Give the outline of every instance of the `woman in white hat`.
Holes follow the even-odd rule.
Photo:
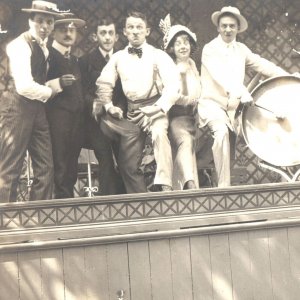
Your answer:
[[[173,59],[176,64],[179,73],[181,77],[181,87],[179,87],[179,92],[178,99],[169,112],[169,122],[170,120],[169,134],[173,152],[174,164],[173,187],[176,189],[191,189],[198,188],[198,177],[196,164],[195,147],[195,133],[196,129],[195,120],[195,108],[201,92],[200,77],[194,61],[191,56],[195,49],[197,41],[195,33],[191,32],[187,27],[180,25],[170,26],[170,15],[160,22],[160,27],[164,33],[164,49]]]

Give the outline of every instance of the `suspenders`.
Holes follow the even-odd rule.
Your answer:
[[[154,87],[155,87],[158,95],[160,92],[157,84],[158,70],[157,66],[154,62],[153,67],[153,82],[150,90],[146,98],[147,99],[149,99]]]

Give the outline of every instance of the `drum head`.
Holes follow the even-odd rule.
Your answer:
[[[242,113],[242,130],[245,141],[251,150],[261,159],[275,166],[291,166],[300,164],[300,78],[291,75],[271,78],[261,83],[253,90],[252,94],[255,104],[259,105],[275,113],[270,112],[257,106],[245,106]],[[277,118],[279,114],[285,116],[283,119]]]

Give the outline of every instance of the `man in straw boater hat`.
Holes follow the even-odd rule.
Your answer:
[[[50,134],[45,112],[45,102],[59,91],[58,78],[46,84],[48,50],[46,46],[47,39],[54,27],[54,19],[62,16],[54,3],[44,1],[32,1],[32,8],[25,8],[21,10],[29,14],[29,31],[25,32],[8,44],[7,49],[11,81],[11,89],[3,93],[0,103],[0,201],[15,201],[17,197],[17,187],[25,155],[27,149],[31,155],[34,178],[29,197],[30,200],[47,199],[52,198],[53,178],[53,167]]]
[[[71,47],[75,44],[77,36],[77,29],[85,26],[85,21],[78,18],[72,13],[65,13],[63,18],[55,21],[53,34],[54,40],[49,50],[49,60],[48,81],[59,77],[62,91],[47,102],[46,109],[47,116],[49,123],[52,145],[54,169],[54,193],[56,199],[63,198],[73,198],[74,194],[73,190],[77,179],[78,165],[78,159],[83,142],[84,134],[84,113],[84,99],[82,89],[82,78],[79,66],[78,58],[71,54]]]
[[[157,165],[154,183],[160,190],[167,191],[172,189],[172,171],[173,167],[170,143],[168,136],[168,122],[167,113],[178,97],[179,77],[174,63],[170,57],[161,50],[149,45],[146,40],[150,33],[150,29],[145,15],[139,12],[129,12],[126,18],[123,32],[129,42],[128,46],[112,55],[96,82],[98,88],[97,97],[94,102],[93,112],[96,117],[104,105],[107,115],[111,118],[107,128],[120,132],[120,150],[117,158],[120,170],[126,189],[127,193],[146,192],[147,190],[143,175],[139,169],[146,136],[145,131],[150,130],[154,151],[154,155]],[[123,110],[112,103],[112,92],[118,77],[120,77],[125,95],[127,99],[128,109],[126,119],[123,119]],[[122,125],[118,126],[120,119],[129,124],[127,132],[122,133]]]
[[[201,79],[202,90],[201,97],[198,108],[200,127],[208,125],[214,140],[212,148],[214,160],[218,181],[218,186],[223,187],[230,186],[230,161],[231,153],[230,140],[232,136],[235,141],[235,132],[237,132],[235,118],[236,109],[240,103],[252,102],[252,98],[244,84],[245,68],[248,67],[268,77],[287,75],[288,73],[273,63],[255,54],[244,44],[236,41],[237,34],[245,31],[248,26],[247,20],[241,14],[238,8],[229,6],[221,8],[221,11],[214,12],[211,17],[213,23],[217,28],[220,35],[204,46],[202,54]]]

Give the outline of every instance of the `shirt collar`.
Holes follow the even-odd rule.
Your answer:
[[[98,47],[99,50],[103,57],[105,58],[108,53],[109,57],[111,57],[113,53],[113,49],[112,49],[108,52],[104,50],[100,47]]]
[[[138,47],[136,47],[132,46],[129,42],[128,47],[132,47],[140,49],[140,48],[144,50],[144,49],[147,44],[147,43],[145,40],[144,43]]]
[[[39,37],[37,36],[35,31],[33,29],[29,29],[29,32],[31,36],[32,36],[34,40],[36,40],[39,45],[41,45],[46,46],[48,39],[49,38],[47,38],[43,40]]]
[[[62,54],[63,55],[65,55],[66,52],[69,52],[70,54],[71,47],[66,47],[60,44],[55,40],[54,40],[52,44],[52,47]]]
[[[224,42],[221,36],[222,35],[218,35],[218,39],[221,45],[225,48],[235,48],[236,46],[236,40],[235,38],[232,42],[228,43]]]

